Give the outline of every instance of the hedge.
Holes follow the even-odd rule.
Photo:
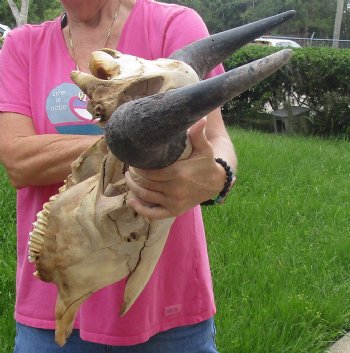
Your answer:
[[[303,106],[308,108],[309,112],[300,117],[291,117],[294,131],[324,136],[350,136],[350,50],[343,49],[307,47],[309,48],[293,49],[293,56],[289,63],[280,70],[251,89],[245,92],[224,106],[223,110],[225,121],[230,124],[263,130],[273,130],[271,111],[292,106]],[[278,51],[282,48],[264,47],[252,44],[245,47],[236,52],[224,63],[225,69],[229,70]]]

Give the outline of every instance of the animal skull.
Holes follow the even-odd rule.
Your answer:
[[[55,283],[58,288],[58,296],[56,304],[56,343],[64,345],[71,332],[75,316],[79,307],[92,293],[123,278],[128,277],[121,314],[125,314],[145,287],[159,259],[174,219],[152,220],[140,216],[126,205],[130,193],[123,174],[129,165],[145,168],[161,168],[180,158],[187,158],[192,151],[185,131],[196,121],[209,112],[271,74],[287,62],[291,54],[290,50],[284,50],[258,61],[206,81],[200,81],[207,73],[234,50],[292,16],[295,12],[288,12],[199,41],[173,54],[171,59],[161,59],[149,61],[108,49],[93,52],[90,61],[91,75],[80,72],[72,72],[72,78],[89,97],[88,109],[106,129],[106,136],[85,151],[72,165],[72,173],[57,194],[50,199],[39,213],[30,236],[29,249],[29,260],[35,264],[36,269],[35,276],[44,281]]]
[[[101,138],[98,142],[85,151],[72,166],[72,173],[59,192],[48,201],[38,215],[34,228],[30,235],[29,250],[29,260],[36,265],[35,276],[43,281],[56,283],[58,290],[56,306],[56,342],[62,346],[71,332],[75,316],[79,307],[91,294],[104,287],[129,276],[124,296],[124,305],[121,311],[122,315],[129,309],[143,289],[151,275],[165,244],[173,218],[159,221],[146,219],[133,211],[126,203],[129,194],[123,172],[124,164],[115,158],[107,149],[105,139]]]
[[[168,90],[185,86],[199,81],[197,74],[190,66],[180,61],[162,58],[152,61],[129,55],[126,55],[111,49],[103,49],[92,53],[89,64],[89,68],[92,75],[77,71],[72,73],[72,78],[83,91],[90,98],[88,102],[88,109],[95,119],[99,119],[103,125],[116,109],[121,105],[128,101],[168,91]]]
[[[79,307],[91,294],[104,287],[129,276],[126,287],[121,315],[125,314],[137,298],[148,281],[161,254],[174,218],[163,220],[149,220],[139,215],[126,205],[129,194],[123,172],[125,166],[108,151],[105,139],[101,138],[98,142],[85,151],[72,166],[72,173],[57,195],[53,196],[38,215],[34,228],[30,235],[29,258],[36,266],[36,277],[44,281],[56,283],[58,290],[58,296],[56,306],[56,340],[61,346],[70,334],[76,313]],[[200,81],[193,69],[184,63],[169,59],[149,61],[108,49],[94,52],[91,57],[89,67],[94,76],[78,72],[73,73],[73,78],[90,98],[89,110],[104,124],[115,109],[126,101]]]

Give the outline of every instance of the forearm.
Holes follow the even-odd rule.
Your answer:
[[[234,172],[237,170],[237,159],[233,144],[231,139],[225,127],[222,119],[221,114],[219,109],[218,109],[208,115],[208,121],[206,131],[206,135],[208,139],[212,146],[215,159],[216,158],[221,158],[227,162]]]
[[[94,136],[66,135],[53,134],[41,135],[36,135],[30,119],[19,115],[12,116],[13,119],[6,119],[7,114],[1,114],[0,119],[0,160],[4,165],[6,169],[11,183],[17,188],[22,188],[28,186],[48,185],[61,182],[70,174],[71,164],[84,150],[96,141],[100,137]]]
[[[13,154],[13,162],[9,161],[5,163],[11,183],[17,188],[39,185],[47,185],[62,182],[71,173],[71,163],[88,147],[96,141],[97,137],[85,136],[80,136],[42,135],[34,136],[19,138],[13,142]]]
[[[226,161],[233,170],[236,171],[237,167],[237,158],[234,149],[233,145],[228,135],[227,137],[224,136],[216,136],[216,137],[210,140],[209,140],[213,147],[214,155],[215,158],[221,158]]]

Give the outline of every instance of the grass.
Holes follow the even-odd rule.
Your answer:
[[[218,311],[217,320],[219,352],[224,353],[303,353],[323,352],[330,343],[350,327],[350,221],[350,156],[349,143],[306,138],[281,136],[231,130],[231,135],[236,147],[239,161],[238,181],[224,207],[208,208],[204,211]]]
[[[224,205],[219,207],[207,207],[204,211],[218,313],[216,319],[218,349],[222,353],[323,353],[330,343],[350,328],[350,224],[349,220],[350,208],[350,151],[348,142],[272,135],[230,129],[239,159],[238,182]],[[0,269],[0,352],[12,353],[14,330],[13,316],[15,263],[15,197],[0,168]]]
[[[16,216],[15,193],[14,189],[10,187],[5,172],[0,164],[0,353],[9,353],[13,351],[14,332],[15,333],[13,316],[15,297],[15,279],[16,257]]]

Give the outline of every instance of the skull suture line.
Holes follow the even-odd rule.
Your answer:
[[[238,48],[293,16],[294,10],[247,25],[217,34],[192,44],[172,54],[171,59],[161,59],[150,61],[134,57],[109,49],[104,49],[93,53],[90,60],[90,68],[92,75],[80,72],[72,72],[72,78],[89,97],[88,109],[106,128],[106,136],[85,151],[72,165],[72,172],[57,195],[51,197],[37,217],[29,242],[29,260],[36,265],[35,276],[42,280],[55,283],[58,288],[56,307],[56,342],[62,346],[71,333],[76,313],[79,307],[91,294],[108,285],[128,277],[121,314],[125,314],[140,294],[150,278],[162,252],[174,219],[152,220],[140,216],[126,205],[130,192],[124,178],[124,172],[128,165],[143,168],[160,168],[168,165],[180,158],[187,158],[192,151],[186,132],[191,125],[208,113],[273,73],[289,60],[292,51],[284,50],[211,79],[200,81],[217,65]]]

